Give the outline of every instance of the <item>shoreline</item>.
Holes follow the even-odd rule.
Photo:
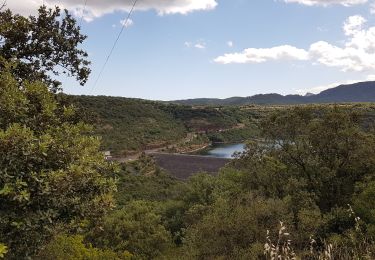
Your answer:
[[[204,150],[213,145],[212,144],[211,142],[210,144],[206,144],[203,146],[193,150],[185,152],[179,153],[182,154],[191,154],[196,153],[200,151]]]

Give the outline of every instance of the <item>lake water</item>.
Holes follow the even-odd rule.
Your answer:
[[[216,144],[205,150],[200,153],[202,155],[219,158],[229,158],[227,159],[233,158],[233,154],[236,152],[243,152],[245,149],[245,144],[243,143],[237,143],[235,144]]]

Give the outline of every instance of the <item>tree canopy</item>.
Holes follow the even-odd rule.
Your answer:
[[[17,14],[13,14],[9,9],[0,9],[0,56],[8,61],[13,60],[18,64],[12,68],[13,75],[19,82],[24,80],[35,81],[37,80],[45,82],[54,91],[58,90],[61,83],[55,78],[62,74],[74,77],[82,86],[86,83],[91,71],[89,67],[90,62],[87,60],[88,54],[79,47],[87,37],[80,33],[80,29],[75,20],[67,11],[61,12],[60,8],[49,9],[45,6],[41,6],[38,11],[38,15],[26,17]]]
[[[115,168],[104,160],[104,156],[99,151],[100,139],[90,136],[91,127],[75,120],[73,107],[62,107],[56,101],[56,96],[52,94],[44,83],[38,82],[23,83],[22,88],[9,70],[0,71],[0,232],[2,241],[10,248],[7,256],[13,258],[31,256],[36,253],[41,245],[59,230],[77,229],[85,221],[99,217],[113,207],[112,193],[115,189],[114,174]]]

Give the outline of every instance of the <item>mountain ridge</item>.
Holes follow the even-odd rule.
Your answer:
[[[169,101],[169,103],[173,103],[187,105],[249,105],[253,104],[266,105],[277,105],[323,103],[359,102],[375,102],[375,81],[365,81],[352,84],[344,84],[323,91],[318,94],[311,94],[303,96],[301,95],[283,95],[275,93],[265,94],[261,94],[245,97],[232,97],[224,99],[208,98],[201,98],[181,100]]]

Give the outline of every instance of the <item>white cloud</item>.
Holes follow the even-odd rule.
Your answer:
[[[83,1],[71,0],[44,0],[44,3],[48,6],[53,6],[57,5],[61,7],[69,10],[79,17],[84,16],[85,21],[90,21],[101,16],[118,11],[129,12],[132,6],[133,1],[115,0],[91,0],[87,1],[87,5],[84,9]],[[176,14],[187,14],[195,11],[210,10],[214,9],[218,5],[217,0],[139,0],[136,6],[137,11],[155,10],[159,15]],[[23,15],[27,15],[35,13],[37,9],[41,4],[41,0],[12,0],[7,2],[7,7],[14,11]]]
[[[201,49],[202,50],[207,48],[205,47],[207,47],[205,42],[204,41],[200,41],[194,42],[196,43],[186,41],[185,43],[184,41],[184,45],[188,48],[192,48],[193,47],[197,49]]]
[[[366,19],[359,15],[353,15],[355,16],[350,16],[344,23],[343,29],[345,34],[345,35],[350,36],[356,35],[358,32],[362,30],[364,24],[367,22]]]
[[[343,46],[335,46],[329,43],[322,41],[312,44],[309,51],[312,58],[324,65],[332,67],[337,67],[344,71],[358,71],[375,70],[375,27],[370,27],[366,29],[363,28],[366,21],[362,16],[350,16],[345,22],[343,28],[344,33],[348,36]]]
[[[324,41],[320,41],[312,44],[308,50],[300,49],[293,46],[286,45],[265,49],[261,49],[249,48],[240,53],[230,53],[217,57],[214,61],[221,64],[240,63],[259,63],[271,60],[293,59],[296,60],[310,60],[314,63],[322,64],[326,66],[339,68],[343,71],[375,71],[375,27],[364,28],[366,20],[360,16],[350,16],[345,22],[343,26],[343,30],[347,38],[342,46],[336,46]]]
[[[214,61],[221,64],[240,63],[260,63],[272,60],[290,59],[295,60],[308,60],[308,52],[302,49],[297,48],[289,45],[282,45],[284,46],[279,46],[271,48],[263,48],[259,49],[253,48],[246,49],[242,52],[238,53],[230,53],[217,57]]]
[[[328,29],[326,27],[318,26],[317,29],[319,32],[328,32]]]
[[[131,19],[127,19],[129,20],[123,19],[125,20],[121,20],[120,23],[121,25],[127,28],[133,25],[134,23],[135,22]]]
[[[369,1],[367,0],[284,0],[284,2],[289,3],[296,3],[311,6],[322,6],[337,5],[350,6],[367,3]]]
[[[200,49],[205,49],[206,48],[206,44],[204,43],[196,43],[194,46],[195,48]]]
[[[371,3],[370,8],[370,12],[371,14],[375,14],[375,1]]]
[[[232,48],[234,45],[233,41],[228,41],[227,43],[228,47]]]

